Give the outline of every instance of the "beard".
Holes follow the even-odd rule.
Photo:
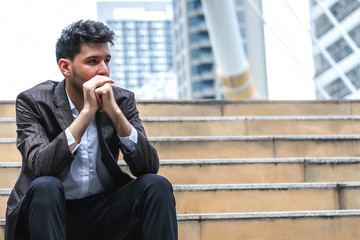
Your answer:
[[[78,75],[75,69],[73,69],[72,72],[72,76],[70,80],[70,81],[72,84],[73,88],[76,92],[82,96],[83,96],[83,85],[87,80],[83,78]]]

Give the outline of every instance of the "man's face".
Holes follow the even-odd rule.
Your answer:
[[[70,73],[69,82],[72,86],[77,92],[82,94],[82,84],[97,75],[103,75],[109,77],[110,73],[109,63],[111,58],[110,51],[107,43],[82,43],[80,53],[76,55],[73,61],[70,61],[70,68],[69,66]]]

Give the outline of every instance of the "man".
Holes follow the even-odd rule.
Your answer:
[[[64,29],[56,45],[56,55],[59,67],[65,78],[62,82],[46,81],[18,95],[16,102],[17,146],[22,155],[22,170],[8,200],[6,230],[6,239],[42,239],[46,240],[57,239],[133,239],[177,239],[177,227],[175,205],[171,184],[163,177],[156,175],[159,167],[159,161],[156,151],[148,141],[137,111],[133,93],[127,90],[111,86],[114,82],[109,76],[109,64],[111,57],[108,44],[113,44],[114,33],[102,23],[88,20],[81,20]],[[118,165],[119,149],[136,180],[132,178],[121,170]]]

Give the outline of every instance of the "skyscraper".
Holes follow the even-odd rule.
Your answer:
[[[174,13],[173,28],[174,68],[178,79],[179,99],[221,99],[223,95],[221,89],[220,83],[217,79],[217,72],[216,61],[213,54],[201,2],[200,0],[173,0],[173,9]],[[247,3],[245,0],[234,0],[239,32],[243,39],[245,51],[250,65],[250,69],[259,97],[266,99],[268,95],[267,90],[264,42],[263,26],[262,22]],[[261,0],[254,1],[261,9]]]
[[[97,2],[98,18],[106,23],[116,34],[116,43],[111,49],[112,58],[111,65],[111,75],[117,85],[133,90],[137,95],[137,99],[168,99],[177,98],[177,89],[166,89],[167,85],[175,81],[175,75],[173,71],[171,28],[172,13],[171,12],[171,2],[157,1],[130,1],[108,2]],[[152,90],[142,90],[145,85]]]
[[[313,51],[315,75],[315,80],[317,84],[324,91],[317,90],[317,98],[321,99],[326,97],[331,98],[344,98],[351,99],[360,97],[359,91],[360,85],[360,53],[359,49],[360,45],[360,4],[359,0],[324,0],[320,1],[310,0],[310,9],[312,29],[316,37],[313,40]]]

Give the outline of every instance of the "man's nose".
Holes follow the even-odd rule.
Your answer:
[[[109,70],[109,65],[107,63],[103,62],[102,61],[100,65],[99,63],[98,75],[110,76],[109,75],[110,69]]]

